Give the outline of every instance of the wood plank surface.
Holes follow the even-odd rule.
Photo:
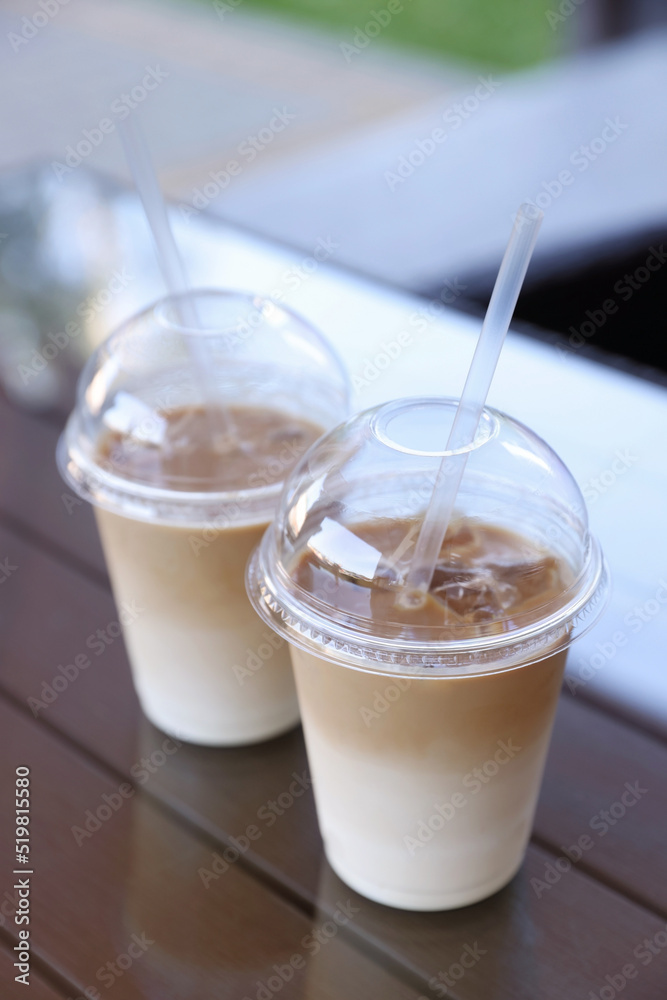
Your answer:
[[[358,916],[344,889],[336,905],[337,921],[330,937],[318,910],[310,918],[235,865],[206,884],[201,873],[212,869],[213,847],[173,820],[141,793],[121,794],[116,784],[46,728],[0,700],[0,726],[9,767],[25,763],[31,770],[31,853],[32,865],[30,922],[32,947],[44,962],[96,998],[113,994],[125,1000],[144,998],[226,997],[255,999],[262,984],[285,997],[342,1000],[378,995],[398,1000],[416,1000],[418,990],[401,982],[352,947],[341,929]],[[0,857],[11,857],[14,829],[6,811],[0,833]],[[3,872],[3,893],[12,886]]]
[[[422,914],[391,910],[353,896],[363,910],[355,925],[390,954],[399,954],[421,971],[430,970],[431,979],[457,965],[465,949],[485,952],[455,985],[455,994],[465,1000],[588,1000],[592,991],[597,999],[599,992],[628,962],[638,969],[626,997],[664,1000],[667,971],[666,923],[629,904],[594,880],[573,872],[554,885],[548,897],[537,898],[530,880],[543,878],[544,867],[554,857],[533,847],[529,849],[524,867],[508,887],[482,903],[450,912]],[[333,899],[341,890],[342,884],[327,866],[320,885],[320,900]],[[646,940],[657,953],[646,962]]]
[[[573,859],[582,856],[576,865],[656,909],[667,918],[667,744],[637,730],[569,695],[562,695],[535,822],[535,833],[556,850],[564,867],[569,853]]]
[[[8,401],[0,391],[0,422],[2,446],[0,450],[0,513],[24,525],[58,549],[70,554],[101,577],[106,577],[106,569],[91,507],[77,497],[61,478],[56,466],[55,451],[60,431],[57,426],[46,419],[26,414]]]
[[[311,795],[300,796],[233,866],[270,877],[281,892],[296,892],[302,905],[314,902],[325,914],[333,911],[343,891],[360,910],[346,932],[426,982],[456,963],[466,945],[477,943],[493,960],[478,962],[457,987],[456,996],[467,997],[521,998],[575,996],[604,986],[606,975],[614,976],[618,956],[630,955],[646,935],[659,934],[665,923],[575,870],[569,871],[539,896],[530,879],[543,879],[547,864],[556,856],[531,847],[526,867],[507,889],[489,901],[454,913],[420,915],[391,910],[361,899],[344,887],[323,863]],[[116,772],[111,778],[116,787],[133,772],[134,785],[168,805],[201,836],[208,835],[218,850],[257,821],[260,809],[287,789],[294,775],[308,772],[299,732],[247,750],[207,750],[184,745],[173,755],[160,754],[165,737],[142,719],[132,687],[122,642],[118,640],[63,690],[52,703],[38,711],[38,722],[57,728]],[[0,551],[6,550],[19,568],[4,586],[3,614],[2,685],[21,704],[29,724],[27,697],[42,698],[44,681],[50,684],[60,664],[67,664],[87,646],[87,637],[115,618],[110,594],[33,546],[0,531]],[[575,770],[569,777],[579,790],[567,808],[579,803],[588,822],[591,791]],[[656,960],[637,981],[634,995],[651,997],[660,963]],[[661,746],[647,740],[647,767],[661,767]],[[643,827],[638,808],[626,818],[635,826],[640,859]],[[160,761],[146,776],[143,761]],[[110,818],[107,828],[124,821],[121,815]],[[611,845],[621,825],[607,834]],[[36,627],[35,607],[44,609]]]
[[[164,737],[143,718],[135,695],[122,640],[116,640],[97,657],[88,646],[91,636],[117,618],[112,598],[106,590],[82,579],[78,574],[0,529],[0,556],[7,553],[20,567],[15,579],[7,581],[0,614],[3,625],[0,646],[5,667],[0,677],[7,688],[46,720],[52,720],[122,773],[127,773],[145,755],[158,751]],[[667,853],[664,848],[664,832],[667,821],[667,746],[568,696],[561,700],[536,819],[536,834],[559,855],[585,837],[580,866],[667,914]],[[290,784],[292,771],[307,768],[299,731],[271,742],[268,769],[264,746],[214,752],[188,745],[165,770],[151,777],[151,786],[160,797],[194,813],[204,827],[217,833],[242,831],[263,802],[276,798]],[[54,679],[81,654],[88,654],[92,664],[50,704]],[[292,877],[292,869],[282,861],[292,853],[292,829],[281,836],[282,823],[269,839],[276,849],[274,875]],[[300,876],[294,884],[312,884],[317,866],[316,857],[296,855]],[[225,797],[225,810],[211,803],[206,791],[211,780]],[[631,801],[626,782],[641,792],[635,804],[624,809],[622,800]],[[46,611],[41,627],[34,627],[33,602]],[[307,803],[300,800],[293,820],[300,822]],[[263,774],[260,789],[267,798],[257,800],[257,769]],[[606,820],[600,814],[612,808],[616,815]],[[201,782],[191,782],[193,771],[201,775]],[[220,757],[228,764],[220,775]]]

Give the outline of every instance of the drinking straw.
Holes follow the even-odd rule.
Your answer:
[[[127,160],[153,236],[157,259],[169,292],[174,299],[174,307],[182,326],[190,330],[201,331],[202,327],[170,225],[166,205],[161,193],[144,134],[135,120],[131,116],[119,125]],[[208,347],[204,339],[195,336],[184,338],[192,361],[196,378],[205,399],[209,404],[209,423],[213,423],[211,410],[223,425],[225,433],[232,434],[228,415],[221,405],[213,374],[213,368]]]
[[[470,450],[469,446],[473,443],[502,347],[534,248],[544,213],[522,203],[515,218],[512,232],[500,268],[446,446],[446,451],[438,470],[432,494],[406,575],[404,593],[409,600],[420,600],[428,591],[450,521]]]

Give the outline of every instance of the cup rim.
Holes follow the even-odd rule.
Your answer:
[[[267,305],[280,311],[288,322],[297,325],[325,351],[340,383],[340,400],[340,419],[346,419],[350,404],[350,384],[346,369],[336,349],[312,322],[282,302],[264,294],[236,288],[197,287],[187,292],[162,296],[122,322],[89,357],[79,377],[75,404],[57,444],[56,459],[61,476],[80,497],[96,506],[133,519],[196,527],[212,527],[220,520],[223,527],[230,527],[265,524],[270,520],[284,484],[284,477],[274,483],[241,489],[219,490],[180,490],[132,480],[101,466],[81,444],[85,438],[82,425],[83,396],[90,380],[89,374],[103,349],[112,349],[117,338],[123,338],[133,323],[152,314],[157,322],[165,323],[157,313],[179,298],[216,298],[225,302],[241,301],[262,311]],[[218,337],[228,332],[224,326],[205,326],[203,330],[194,330],[170,322],[170,328],[185,337]],[[234,515],[229,516],[229,508],[236,508]]]
[[[404,413],[414,413],[416,408],[428,408],[447,410],[455,414],[458,408],[459,400],[453,397],[423,396],[411,396],[389,401],[373,408],[375,411],[369,423],[369,430],[378,440],[391,449],[411,456],[433,458],[443,458],[472,453],[482,447],[498,435],[500,426],[499,419],[503,415],[493,407],[484,406],[474,440],[468,444],[451,450],[444,449],[428,450],[411,446],[393,436],[389,429],[390,422]]]
[[[474,676],[517,668],[562,652],[591,629],[606,607],[609,597],[609,571],[597,539],[589,534],[589,557],[587,569],[572,597],[544,619],[532,622],[518,629],[464,639],[418,639],[402,637],[400,625],[384,630],[385,635],[373,636],[301,605],[271,570],[274,534],[270,526],[249,560],[246,572],[246,589],[252,605],[263,620],[275,631],[293,645],[307,652],[351,668],[389,675],[424,676],[425,667],[431,676]]]
[[[56,451],[56,460],[61,476],[78,495],[95,506],[129,518],[165,524],[211,527],[219,520],[222,527],[267,523],[283,487],[284,481],[243,490],[215,491],[191,491],[170,489],[137,482],[110,472],[91,460],[77,446],[68,444],[70,437],[75,435],[76,418],[73,413],[64,431],[59,438]],[[223,508],[234,506],[245,509],[246,517],[228,517]]]

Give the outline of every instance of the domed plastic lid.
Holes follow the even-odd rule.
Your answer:
[[[475,442],[467,448],[467,464],[429,594],[416,608],[406,597],[405,576],[441,460],[457,404],[454,399],[404,399],[365,411],[319,439],[294,469],[285,486],[277,516],[248,567],[248,592],[258,613],[295,646],[353,667],[410,673],[428,667],[444,673],[507,669],[557,653],[589,629],[604,607],[608,576],[601,551],[589,532],[584,501],[574,479],[552,449],[526,426],[489,407],[483,412]]]
[[[80,377],[76,404],[58,446],[58,462],[64,478],[79,495],[97,505],[134,518],[172,523],[255,523],[272,517],[286,474],[322,432],[339,422],[348,412],[348,382],[341,362],[322,336],[300,317],[271,300],[233,291],[207,290],[160,300],[124,324],[91,356]]]

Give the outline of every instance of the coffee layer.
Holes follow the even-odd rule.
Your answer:
[[[99,461],[116,474],[132,480],[181,491],[226,491],[252,489],[282,481],[298,459],[322,433],[315,424],[270,407],[231,406],[225,410],[200,407],[185,407],[159,412],[144,420],[137,419],[137,425],[126,432],[108,431],[98,447]]]
[[[504,670],[465,674],[432,673],[427,664],[407,677],[380,673],[374,661],[366,671],[336,661],[336,649],[323,648],[321,656],[294,646],[291,651],[320,826],[328,859],[339,876],[356,890],[381,903],[418,910],[433,910],[471,904],[502,887],[519,868],[529,834],[566,658],[566,650]],[[357,525],[349,530],[379,553],[375,578],[337,574],[314,553],[333,555],[334,547],[323,535],[298,562],[294,575],[303,588],[321,588],[330,602],[368,619],[367,628],[388,622],[441,626],[444,642],[457,622],[456,638],[472,638],[496,616],[498,629],[511,628],[519,615],[539,621],[545,605],[557,598],[569,580],[569,569],[522,537],[491,525],[456,522],[447,534],[428,598],[417,608],[402,608],[394,554],[408,552],[416,525],[402,521]],[[349,553],[365,554],[367,568],[375,560],[350,537],[331,528],[328,539],[338,539]]]
[[[97,507],[97,521],[118,606],[138,608],[135,621],[123,628],[135,682],[144,712],[156,725],[178,738],[209,745],[231,745],[255,742],[291,728],[299,719],[292,673],[285,643],[276,639],[253,610],[245,592],[244,571],[249,555],[265,531],[268,516],[257,523],[238,523],[222,504],[220,519],[208,525],[177,525],[137,519]],[[109,432],[99,446],[100,461],[106,460],[117,474],[173,490],[235,490],[265,486],[282,479],[320,432],[319,427],[270,408],[234,407],[229,412],[237,436],[225,436],[217,413],[198,409],[173,410],[137,424],[134,433]],[[243,514],[242,502],[232,505]]]
[[[523,537],[502,528],[469,520],[459,520],[451,523],[441,550],[428,595],[413,606],[405,603],[401,579],[422,522],[406,520],[378,520],[341,529],[340,542],[352,552],[358,539],[378,553],[377,568],[372,580],[345,571],[346,552],[339,553],[342,570],[334,563],[323,560],[316,534],[310,542],[308,550],[300,556],[293,571],[294,580],[308,593],[324,592],[328,603],[341,611],[382,623],[395,623],[410,626],[442,626],[442,638],[472,638],[478,631],[478,626],[496,625],[498,631],[509,631],[540,617],[541,609],[558,599],[570,583],[571,571],[551,554]]]

